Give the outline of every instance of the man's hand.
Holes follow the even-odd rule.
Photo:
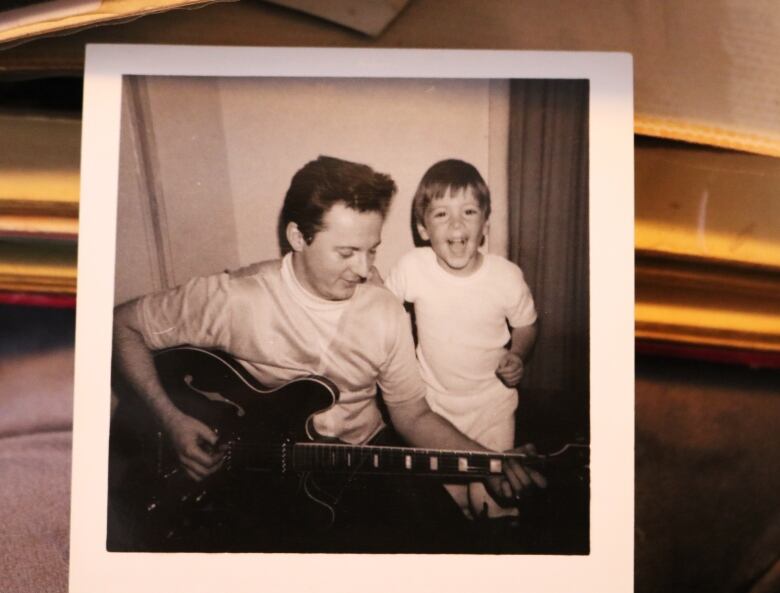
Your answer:
[[[537,488],[546,488],[547,482],[544,476],[529,467],[523,465],[521,460],[511,459],[504,463],[504,475],[492,477],[486,481],[487,489],[497,502],[503,506],[521,502],[523,498]],[[535,445],[529,444],[505,452],[509,454],[536,455]]]
[[[423,396],[406,402],[401,405],[388,406],[391,420],[401,437],[413,446],[421,448],[435,448],[457,450],[488,451],[485,447],[463,435],[448,420],[432,411]],[[522,465],[521,460],[512,459],[503,464],[504,476],[494,476],[486,479],[486,486],[491,496],[502,506],[508,506],[520,500],[524,493],[539,487],[546,488],[546,479],[537,472]],[[533,445],[527,445],[507,452],[525,455],[535,455],[536,451]]]
[[[517,354],[511,351],[507,351],[502,358],[496,370],[496,375],[507,387],[512,388],[517,386],[523,376],[524,366],[522,358]]]
[[[223,463],[225,450],[224,446],[217,447],[218,435],[207,426],[195,418],[180,412],[165,421],[167,431],[179,460],[186,473],[195,481],[200,481],[218,470]]]

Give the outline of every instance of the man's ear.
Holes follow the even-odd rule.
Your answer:
[[[294,251],[298,252],[302,251],[306,243],[304,236],[295,222],[288,222],[286,229],[286,237],[288,242]]]
[[[425,241],[430,241],[430,236],[425,226],[420,223],[417,223],[416,226],[419,236]]]

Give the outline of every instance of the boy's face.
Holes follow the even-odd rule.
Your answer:
[[[482,257],[478,249],[488,228],[488,222],[471,187],[453,194],[450,189],[440,198],[433,200],[426,210],[423,223],[416,226],[422,239],[430,241],[440,266],[446,271],[455,275],[467,276],[479,269]]]

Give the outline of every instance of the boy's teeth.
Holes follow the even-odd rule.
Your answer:
[[[460,239],[456,240],[448,240],[450,247],[453,251],[453,253],[458,254],[462,253],[465,249],[467,242],[465,239]]]

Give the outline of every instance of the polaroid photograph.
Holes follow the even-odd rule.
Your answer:
[[[633,590],[633,195],[632,64],[627,54],[499,51],[258,48],[95,45],[87,49],[82,146],[70,574],[70,592],[199,591],[473,591],[501,585],[535,592]]]

